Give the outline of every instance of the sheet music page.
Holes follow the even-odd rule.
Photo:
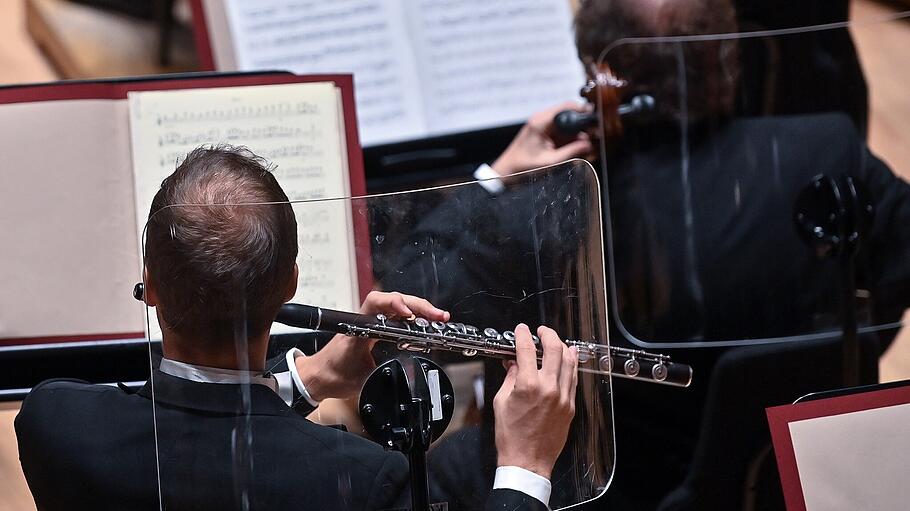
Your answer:
[[[572,15],[568,0],[515,0],[479,1],[419,0],[416,8],[409,11],[409,26],[421,76],[429,134],[434,135],[524,122],[533,112],[576,97],[586,77],[576,55],[572,32]]]
[[[244,146],[275,164],[274,174],[289,198],[295,200],[349,196],[350,187],[339,107],[340,97],[334,83],[295,84],[129,93],[131,139],[138,225],[140,236],[149,212],[151,202],[163,179],[171,174],[187,152],[201,145],[224,143]],[[294,203],[298,226],[300,277],[295,301],[328,307],[354,310],[359,304],[356,275],[354,271],[353,246],[349,200]]]
[[[225,0],[225,8],[233,39],[237,67],[241,70],[287,70],[301,74],[328,73],[354,73],[360,140],[364,146],[422,137],[426,130],[422,109],[421,90],[400,2],[389,0],[349,0],[333,2],[314,2],[310,0]]]

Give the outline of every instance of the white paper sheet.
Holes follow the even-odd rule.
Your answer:
[[[278,85],[129,93],[130,123],[138,225],[140,234],[147,218],[151,202],[163,179],[169,175],[187,152],[200,145],[224,143],[245,146],[276,166],[274,174],[291,201],[348,196],[350,192],[338,91],[332,82]],[[298,226],[300,279],[295,301],[333,308],[351,309],[359,305],[353,246],[349,201],[298,203],[294,205]]]
[[[584,80],[583,70],[577,59],[572,33],[572,16],[568,0],[499,0],[492,2],[437,0],[420,0],[410,13],[412,42],[417,54],[429,136],[523,122],[536,111],[577,97]]]
[[[418,137],[425,129],[416,71],[400,2],[385,0],[349,0],[342,2],[315,2],[303,0],[260,0],[254,1],[226,1],[226,10],[234,45],[236,63],[239,70],[288,70],[299,74],[332,73],[354,73],[356,97],[361,140],[365,145]]]
[[[570,5],[567,0],[498,0],[494,2],[473,0],[348,0],[341,2],[314,2],[306,0],[206,0],[206,11],[225,10],[233,55],[228,59],[222,33],[211,34],[221,70],[288,70],[298,73],[353,73],[354,77],[361,142],[366,146],[522,122],[535,111],[578,96],[584,77],[573,46]],[[207,16],[208,21],[219,20],[218,12]]]
[[[789,426],[807,511],[902,511],[910,508],[910,487],[907,483],[907,474],[910,467],[910,403],[832,416],[792,422]]]

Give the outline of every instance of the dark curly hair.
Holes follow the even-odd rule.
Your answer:
[[[575,17],[575,33],[577,50],[580,58],[589,68],[603,59],[617,76],[629,82],[629,96],[644,93],[651,94],[657,101],[658,114],[665,118],[695,122],[706,117],[722,116],[732,113],[739,76],[739,51],[736,39],[679,42],[641,41],[621,41],[625,39],[732,33],[737,31],[735,11],[729,0],[587,0],[581,2]]]

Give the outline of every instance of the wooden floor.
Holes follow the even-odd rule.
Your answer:
[[[910,46],[910,22],[897,22],[887,24],[854,28],[854,34],[871,92],[870,146],[900,174],[910,180],[910,144],[906,143],[910,136],[910,71],[907,50]],[[57,74],[32,42],[25,30],[23,0],[0,0],[0,84],[35,82],[57,79]],[[0,409],[0,511],[17,511],[34,509],[19,466],[15,438],[12,424],[16,409]],[[904,332],[881,361],[882,381],[910,378],[910,332]],[[854,0],[853,20],[882,18],[895,10],[891,7],[887,7],[869,0]]]

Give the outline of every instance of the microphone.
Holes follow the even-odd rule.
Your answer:
[[[558,113],[554,118],[554,127],[557,133],[564,136],[573,136],[596,125],[598,121],[598,114],[595,112],[588,113],[571,110],[565,110]],[[618,113],[621,118],[626,118],[650,112],[654,110],[656,101],[652,96],[645,94],[635,95],[628,103],[620,104],[618,108]]]

